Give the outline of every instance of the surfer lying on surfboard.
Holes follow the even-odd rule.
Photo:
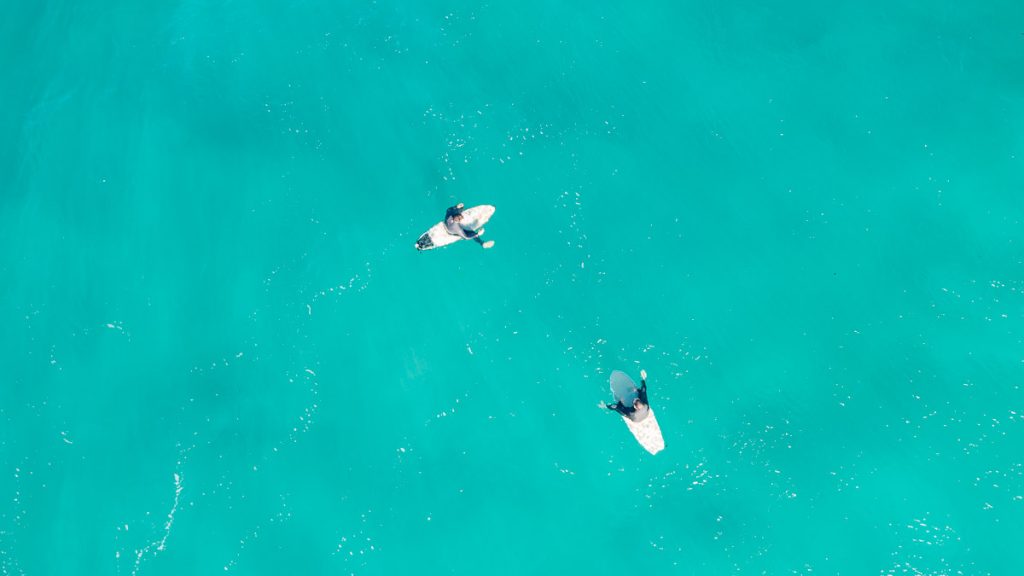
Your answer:
[[[617,412],[634,422],[639,422],[645,419],[650,412],[646,389],[646,371],[641,369],[640,373],[641,377],[641,384],[640,388],[636,389],[638,396],[634,400],[632,406],[625,406],[620,399],[616,404],[605,404],[606,408]]]
[[[444,222],[446,231],[452,235],[467,239],[471,239],[477,242],[484,248],[490,248],[494,243],[493,241],[483,242],[480,237],[483,233],[484,229],[476,231],[464,228],[461,224],[463,218],[462,214],[464,203],[459,203],[447,209]]]

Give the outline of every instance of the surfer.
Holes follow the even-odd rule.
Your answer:
[[[463,219],[462,213],[464,205],[463,203],[460,203],[447,209],[444,222],[446,231],[450,234],[456,236],[466,239],[471,239],[475,241],[485,248],[490,248],[494,242],[484,242],[480,237],[483,232],[483,229],[476,231],[463,227],[461,223]]]
[[[639,422],[645,419],[650,412],[646,389],[646,371],[641,369],[640,373],[641,377],[641,385],[639,389],[636,389],[638,395],[631,406],[625,406],[620,399],[614,404],[605,404],[606,408],[617,412],[634,422]]]

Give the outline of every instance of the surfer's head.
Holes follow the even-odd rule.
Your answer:
[[[635,398],[633,404],[633,408],[637,410],[641,409],[644,405],[642,401],[639,398]]]
[[[453,220],[456,222],[461,222],[463,219],[463,215],[460,213],[458,214],[453,215]]]

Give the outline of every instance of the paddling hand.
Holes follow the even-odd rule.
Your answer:
[[[646,370],[642,369],[640,371],[641,378],[642,380],[646,380],[647,376]]]

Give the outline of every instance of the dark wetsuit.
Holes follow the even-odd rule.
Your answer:
[[[636,423],[642,420],[649,414],[649,405],[646,390],[646,382],[644,378],[641,381],[641,387],[637,390],[638,394],[638,398],[642,406],[639,411],[633,406],[625,406],[621,400],[614,404],[606,404],[606,408],[618,412]]]
[[[463,227],[460,223],[455,221],[455,216],[460,215],[464,211],[456,206],[453,206],[447,209],[444,222],[447,233],[463,238],[476,240],[479,243],[483,243],[476,231],[470,230]]]

